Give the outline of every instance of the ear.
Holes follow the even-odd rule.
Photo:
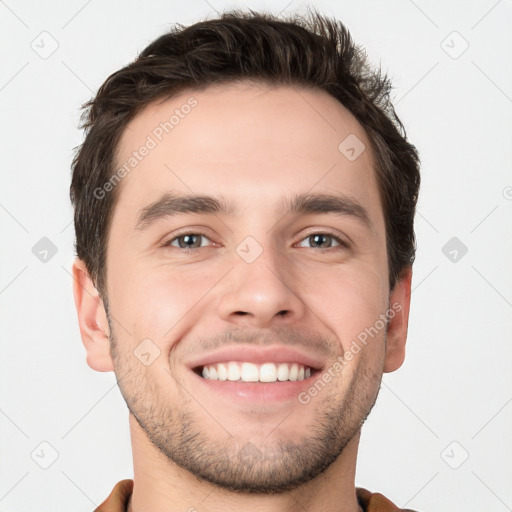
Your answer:
[[[87,353],[87,363],[93,369],[99,371],[113,371],[113,363],[110,355],[109,328],[104,305],[83,261],[79,259],[75,259],[73,266],[73,287],[74,299],[77,312],[80,329],[81,337]]]
[[[407,334],[410,305],[412,272],[412,266],[409,266],[403,273],[400,278],[396,283],[390,295],[390,311],[395,313],[390,319],[388,327],[384,372],[392,372],[398,369],[402,365],[405,358],[405,349]]]

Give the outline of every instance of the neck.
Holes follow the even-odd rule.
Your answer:
[[[204,512],[227,512],[245,510],[264,510],[270,512],[304,512],[318,512],[328,510],[355,512],[359,510],[355,493],[355,470],[359,437],[359,432],[352,438],[336,461],[319,476],[293,490],[280,494],[266,495],[234,493],[198,478],[175,464],[154,447],[130,413],[130,422],[134,467],[134,488],[127,512]]]

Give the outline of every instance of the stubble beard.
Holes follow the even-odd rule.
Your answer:
[[[293,435],[294,439],[287,438],[285,429],[276,428],[263,442],[230,435],[227,427],[223,439],[215,440],[210,437],[208,427],[202,428],[196,411],[200,406],[186,393],[179,394],[183,399],[180,407],[158,402],[158,390],[154,383],[149,382],[140,362],[130,352],[131,358],[118,353],[118,343],[107,312],[110,329],[111,352],[118,384],[129,410],[151,443],[171,462],[188,471],[195,476],[219,487],[233,492],[249,494],[278,494],[290,491],[322,474],[340,456],[347,445],[360,430],[376,400],[382,375],[374,373],[362,366],[361,359],[345,392],[341,397],[333,380],[309,404],[303,405],[297,401],[297,409],[304,407],[316,407],[316,412],[301,436]],[[276,427],[282,418],[276,419]]]

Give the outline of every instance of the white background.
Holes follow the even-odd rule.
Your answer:
[[[512,509],[512,370],[512,242],[512,128],[511,1],[400,1],[310,2],[324,14],[336,16],[348,26],[356,42],[365,46],[372,61],[386,69],[394,80],[396,109],[422,159],[422,188],[417,219],[418,257],[415,265],[407,360],[401,370],[384,378],[380,397],[363,431],[356,484],[383,493],[399,505],[426,511],[503,511]],[[73,224],[68,196],[72,150],[83,138],[77,127],[80,105],[89,99],[108,75],[135,58],[146,45],[176,22],[189,24],[232,7],[291,12],[305,8],[299,1],[248,2],[196,1],[26,1],[0,1],[0,49],[1,165],[0,217],[2,238],[0,269],[1,342],[0,465],[0,511],[89,511],[103,501],[118,480],[132,476],[127,410],[112,374],[99,374],[87,367],[72,297]],[[50,238],[58,252],[44,264],[31,250],[42,237]],[[441,250],[455,236],[469,249],[453,263]],[[35,50],[48,51],[58,43],[55,53],[43,59]],[[59,456],[47,470],[39,467],[52,461],[53,450]]]

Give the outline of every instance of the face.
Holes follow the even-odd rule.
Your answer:
[[[267,493],[287,491],[317,476],[338,458],[347,444],[357,433],[375,401],[383,370],[393,370],[402,363],[406,324],[407,280],[400,281],[390,295],[384,221],[369,142],[362,127],[346,109],[327,93],[298,88],[244,84],[188,92],[146,108],[131,121],[119,144],[117,159],[120,168],[135,152],[145,153],[118,186],[119,197],[112,219],[107,250],[108,323],[113,365],[123,395],[141,430],[168,460],[221,487],[244,492]],[[164,124],[175,113],[172,128]]]

